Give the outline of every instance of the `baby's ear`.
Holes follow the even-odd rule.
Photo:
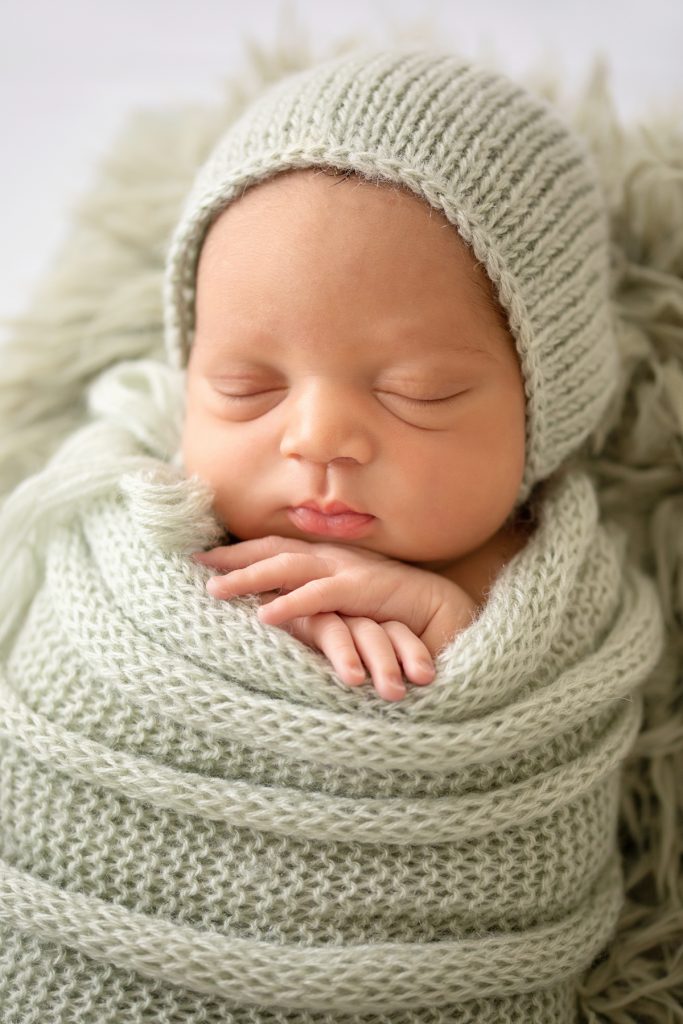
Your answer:
[[[182,470],[160,461],[157,468],[124,475],[120,481],[120,487],[135,523],[149,544],[168,553],[174,552],[186,554],[202,549],[216,546],[224,535],[224,529],[213,514],[214,495],[211,488],[196,476],[186,477]]]

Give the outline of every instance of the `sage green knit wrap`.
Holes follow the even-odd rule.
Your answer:
[[[123,364],[102,377],[93,396],[97,418],[68,441],[48,471],[71,483],[86,464],[94,467],[71,512],[44,526],[45,571],[27,615],[16,631],[0,679],[0,1014],[3,1024],[138,1024],[219,1024],[243,1022],[473,1022],[575,1022],[577,980],[612,936],[623,899],[616,835],[620,766],[634,742],[641,718],[640,686],[661,654],[663,625],[654,585],[626,560],[621,528],[600,521],[593,484],[579,469],[558,473],[535,498],[538,531],[501,573],[480,616],[439,655],[436,680],[395,705],[382,702],[371,688],[343,688],[325,657],[255,617],[255,598],[215,602],[203,588],[208,571],[189,560],[187,552],[218,539],[208,493],[169,466],[176,374],[158,362]]]

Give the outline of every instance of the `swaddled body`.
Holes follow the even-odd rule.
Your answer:
[[[619,534],[600,526],[591,482],[580,473],[558,475],[541,503],[536,534],[500,574],[479,617],[436,658],[437,680],[389,703],[368,687],[342,687],[326,658],[279,629],[258,623],[255,598],[216,603],[204,590],[205,575],[182,551],[214,539],[207,498],[161,461],[153,476],[130,475],[53,536],[47,552],[46,578],[7,664],[2,693],[4,727],[13,737],[2,758],[4,818],[0,888],[0,978],[9,1020],[43,1021],[58,1007],[81,1008],[83,1021],[376,1021],[575,1021],[575,982],[611,936],[622,903],[622,887],[616,843],[620,764],[635,739],[642,708],[637,683],[649,671],[661,643],[659,611],[653,586],[625,563]],[[159,366],[148,371],[157,395],[164,389]]]
[[[183,465],[214,487],[216,510],[236,539],[280,538],[215,554],[210,563],[231,573],[211,590],[224,598],[247,592],[289,591],[258,615],[326,651],[346,683],[358,682],[363,661],[384,697],[399,700],[405,692],[397,668],[414,683],[430,682],[429,658],[471,620],[501,565],[526,539],[519,512],[536,482],[549,476],[577,448],[599,419],[616,384],[617,359],[608,298],[608,250],[605,211],[586,154],[551,110],[505,80],[446,57],[401,53],[357,55],[281,82],[222,139],[195,182],[173,240],[167,268],[166,338],[173,362],[188,366],[188,400],[183,442]],[[360,568],[355,581],[349,564],[311,553],[310,542],[325,537],[411,565],[402,582],[394,564]],[[320,516],[341,504],[351,517]]]
[[[113,369],[96,397],[98,420],[81,439],[103,458],[89,498],[45,540],[45,577],[7,658],[2,691],[4,739],[0,986],[13,1019],[201,1021],[503,1021],[574,1022],[576,981],[610,937],[623,899],[615,830],[621,765],[640,726],[639,688],[661,649],[661,618],[653,585],[628,563],[620,531],[600,522],[592,481],[564,463],[598,421],[611,391],[617,359],[610,330],[605,222],[584,157],[549,111],[503,80],[448,58],[398,54],[341,59],[274,89],[223,139],[198,178],[171,245],[166,290],[167,340],[175,371],[156,364]],[[282,588],[292,610],[308,581],[264,577],[209,596],[206,571],[187,556],[230,532],[245,545],[275,535],[301,555],[318,544],[300,502],[342,500],[370,516],[353,537],[341,537],[379,568],[366,587],[341,588],[343,574],[307,560],[302,571],[328,608],[295,608],[294,635],[274,624],[257,595]],[[343,281],[355,272],[359,285],[330,308],[332,277],[321,265],[309,303],[292,287],[320,261],[320,249],[293,249],[287,266],[274,240],[270,279],[239,278],[234,261],[263,273],[266,254],[236,220],[286,180],[313,185],[317,193],[286,193],[287,211],[311,214],[303,240],[332,238]],[[416,213],[414,277],[376,259],[389,245],[400,259],[405,233],[371,236],[316,233],[338,190],[338,209],[369,214],[387,202]],[[376,688],[345,686],[314,626],[319,613],[341,619]],[[417,221],[463,260],[426,274]],[[169,443],[166,419],[179,394],[191,350],[184,426]],[[494,286],[476,306],[448,298],[473,284],[483,267]],[[396,701],[384,673],[392,656],[416,685]],[[428,337],[405,337],[406,313],[426,298]],[[264,404],[243,420],[231,412],[239,375],[245,398]],[[329,167],[383,182],[376,186],[299,170]],[[467,365],[462,328],[488,351]],[[419,676],[416,659],[426,652],[435,660],[435,677]],[[377,629],[364,649],[353,619],[372,622]],[[79,453],[74,442],[61,458],[65,474]],[[518,514],[527,504],[534,530],[525,531]],[[395,335],[386,311],[402,308]],[[179,442],[183,465],[170,470]],[[363,237],[367,260],[353,247]]]

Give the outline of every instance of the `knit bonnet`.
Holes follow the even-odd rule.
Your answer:
[[[588,152],[550,105],[506,78],[453,55],[397,50],[385,52],[357,51],[284,78],[258,97],[218,142],[195,179],[170,243],[164,285],[165,340],[169,359],[175,367],[184,367],[193,340],[196,268],[203,239],[219,214],[249,187],[288,169],[323,167],[355,172],[367,179],[406,187],[447,218],[486,270],[507,318],[520,361],[526,396],[526,454],[524,474],[516,507],[527,499],[535,483],[549,476],[596,428],[617,384],[618,358],[609,295],[609,248],[606,210]]]

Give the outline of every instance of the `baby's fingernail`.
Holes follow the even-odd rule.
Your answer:
[[[191,553],[190,557],[196,561],[202,561],[206,557],[207,553],[199,551],[201,552],[197,552]]]
[[[434,678],[436,671],[432,662],[426,659],[418,659],[416,662],[416,668],[419,672],[422,678],[430,682]]]
[[[206,583],[206,588],[207,592],[213,596],[219,593],[221,588],[220,581],[222,577],[218,576],[214,576],[209,579]]]
[[[385,685],[386,693],[389,699],[399,699],[405,696],[406,692],[405,686],[401,680],[390,678]]]
[[[362,666],[354,665],[355,666],[350,666],[345,669],[345,676],[347,684],[353,686],[358,685],[366,680],[366,673]]]

